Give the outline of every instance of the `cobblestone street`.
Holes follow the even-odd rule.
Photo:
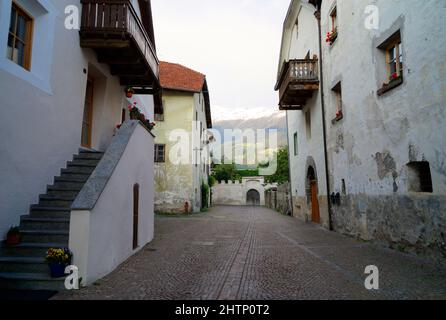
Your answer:
[[[76,292],[61,293],[54,299],[446,299],[446,270],[438,269],[418,258],[332,233],[312,224],[306,224],[296,219],[283,216],[262,207],[215,207],[207,213],[186,217],[157,217],[156,222],[156,236],[154,241],[108,276],[90,287]],[[368,292],[364,286],[365,275],[364,270],[367,265],[377,265],[380,271],[380,291]]]

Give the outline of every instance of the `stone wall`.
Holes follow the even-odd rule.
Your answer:
[[[250,190],[254,190],[258,192],[260,200],[259,201],[259,205],[264,206],[265,204],[265,189],[274,187],[278,187],[273,184],[265,184],[263,177],[245,177],[240,181],[234,181],[222,182],[218,183],[212,187],[212,205],[228,205],[241,206],[248,205],[247,200],[248,193]]]
[[[265,206],[269,208],[277,211],[285,215],[292,215],[291,194],[290,184],[286,183],[278,186],[277,188],[272,188],[265,191]]]
[[[446,196],[415,195],[409,196],[386,196],[353,195],[349,196],[341,196],[340,203],[333,206],[333,227],[335,231],[366,240],[376,240],[388,245],[395,249],[406,252],[419,253],[430,256],[440,261],[446,258],[446,213]]]

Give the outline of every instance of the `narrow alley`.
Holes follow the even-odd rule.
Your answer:
[[[158,216],[155,223],[157,232],[154,241],[108,276],[89,287],[76,292],[62,292],[53,299],[118,299],[148,299],[152,300],[167,299],[181,300],[204,299],[234,300],[323,299],[446,299],[446,271],[435,267],[422,259],[384,248],[377,245],[358,241],[326,230],[316,225],[303,223],[297,219],[284,216],[263,207],[236,207],[222,206],[213,208],[209,212],[187,217],[174,217]],[[380,272],[380,291],[365,290],[364,282],[367,276],[364,272],[367,265],[376,265]]]

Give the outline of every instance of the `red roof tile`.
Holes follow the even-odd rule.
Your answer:
[[[201,92],[203,88],[205,80],[205,75],[198,72],[190,69],[179,64],[160,61],[160,83],[162,88],[167,89],[171,89],[175,90],[197,92]]]

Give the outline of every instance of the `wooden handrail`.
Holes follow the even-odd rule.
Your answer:
[[[289,82],[286,80],[298,80],[317,81],[318,79],[317,65],[318,59],[292,59],[283,64],[279,79],[276,85],[276,91],[282,86],[284,82]]]

